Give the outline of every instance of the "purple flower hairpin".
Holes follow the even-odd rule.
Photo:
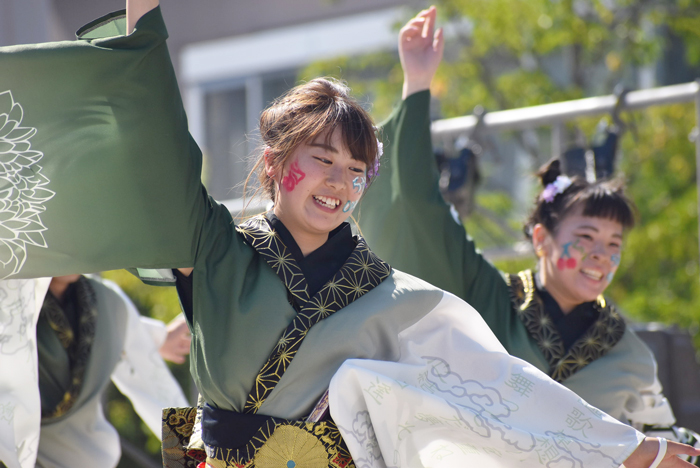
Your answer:
[[[546,202],[551,203],[557,195],[563,193],[572,183],[571,179],[567,176],[563,175],[559,175],[555,181],[547,185],[542,192],[540,196],[540,199]]]
[[[377,146],[378,150],[373,167],[368,170],[367,175],[367,185],[370,180],[379,174],[380,159],[383,154],[383,143],[377,139]]]

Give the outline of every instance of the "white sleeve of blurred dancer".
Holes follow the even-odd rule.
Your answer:
[[[141,315],[140,317],[141,325],[144,329],[149,335],[153,341],[157,349],[160,349],[164,344],[167,337],[167,327],[165,323],[159,320],[148,317]]]
[[[655,426],[671,426],[675,424],[676,420],[669,402],[662,392],[662,386],[657,377],[656,377],[653,385],[648,388],[641,391],[640,395],[643,402],[643,407],[632,409],[626,408],[623,414],[630,422],[630,424],[640,430],[646,425]]]
[[[150,324],[145,326],[142,317],[128,297],[114,283],[103,280],[106,285],[115,290],[123,301],[129,316],[125,343],[122,358],[112,374],[112,380],[119,390],[130,399],[136,411],[155,435],[160,436],[162,425],[161,421],[162,409],[166,407],[180,407],[189,405],[182,390],[159,353],[160,343],[156,342],[152,333],[154,327]]]
[[[38,362],[36,340],[36,326],[41,307],[50,282],[50,278],[27,280],[0,280],[0,460],[9,468],[33,468],[35,464],[40,430],[41,405],[38,384]]]

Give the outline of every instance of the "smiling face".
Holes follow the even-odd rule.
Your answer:
[[[541,225],[536,225],[533,231],[533,244],[540,257],[540,271],[543,284],[565,313],[582,303],[595,300],[603,292],[610,282],[619,265],[622,246],[623,232],[623,225],[613,219],[584,216],[580,207],[568,215],[558,224],[556,233],[552,235]]]
[[[274,213],[285,225],[297,242],[305,255],[319,247],[328,239],[328,233],[344,222],[351,213],[364,191],[366,178],[366,164],[353,158],[343,141],[341,130],[336,130],[330,136],[324,132],[312,141],[301,145],[292,153],[285,164],[281,175],[276,173],[273,167],[266,162],[267,174],[276,181],[277,189],[275,200]]]

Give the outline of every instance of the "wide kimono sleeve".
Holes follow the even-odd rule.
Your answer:
[[[206,212],[207,199],[200,184],[201,154],[187,130],[187,122],[165,41],[168,36],[158,7],[140,18],[133,33],[125,36],[124,12],[111,14],[82,28],[76,41],[0,48],[0,278],[21,278],[101,271],[128,267],[167,268],[192,266]]]
[[[525,331],[517,316],[512,311],[508,287],[501,273],[480,254],[461,223],[456,221],[439,191],[439,176],[433,154],[430,130],[429,111],[430,93],[423,90],[406,98],[381,128],[386,150],[378,176],[366,193],[359,208],[358,223],[364,236],[375,253],[394,267],[425,280],[442,289],[450,292],[471,304],[483,317],[502,343],[513,353],[511,341],[517,334],[519,343],[526,339]]]
[[[526,362],[507,354],[476,311],[453,295],[445,293],[443,300],[419,321],[399,333],[400,356],[397,362],[352,359],[345,361],[331,381],[329,395],[330,409],[357,466],[380,468],[391,466],[429,467],[534,468],[550,466],[618,468],[644,438],[643,434],[600,411]]]

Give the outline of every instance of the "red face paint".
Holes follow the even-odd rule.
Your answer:
[[[562,257],[558,259],[557,264],[557,268],[560,270],[569,269],[573,269],[576,267],[577,263],[576,259],[571,257],[571,255],[569,252],[569,248],[573,248],[581,253],[585,252],[583,248],[578,245],[578,239],[572,246],[571,242],[567,243],[562,246],[563,250]],[[585,260],[585,253],[584,258]]]
[[[563,259],[565,258],[559,258],[557,262],[557,268],[560,270],[569,269],[573,269],[576,267],[577,263],[575,259],[573,258]]]
[[[302,171],[300,169],[296,160],[290,167],[290,172],[288,176],[283,177],[282,182],[283,187],[288,191],[293,191],[297,183],[304,179],[306,174]]]

